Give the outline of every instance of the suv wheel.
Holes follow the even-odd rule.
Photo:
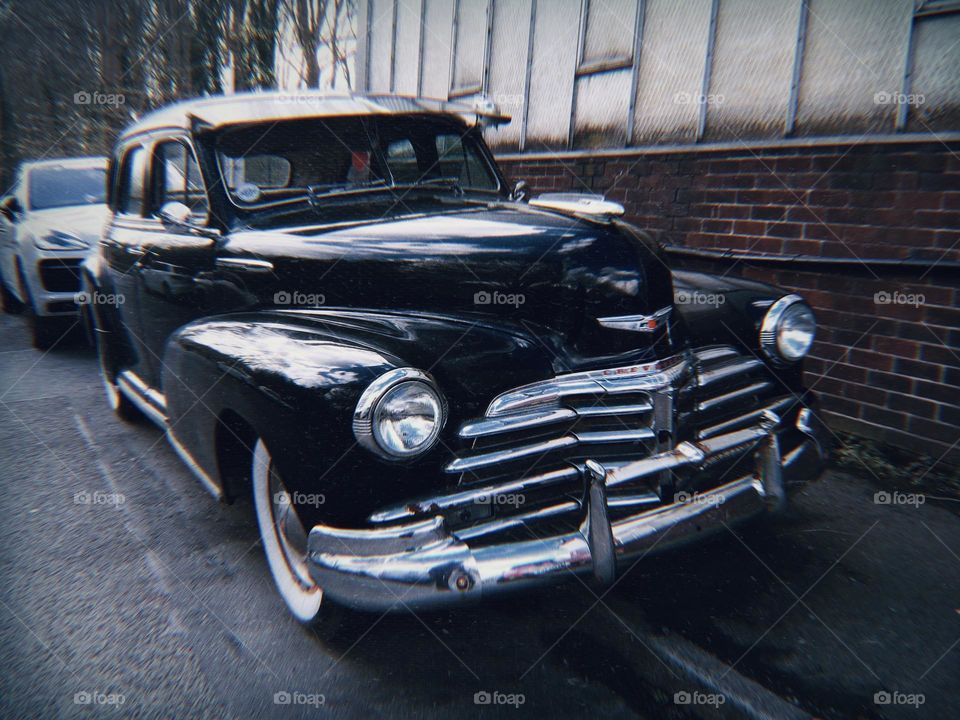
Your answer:
[[[22,312],[24,308],[23,303],[12,293],[4,277],[0,276],[0,302],[3,312],[10,314],[18,314]]]

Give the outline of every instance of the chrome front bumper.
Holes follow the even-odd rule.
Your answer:
[[[824,459],[825,430],[806,408],[799,413],[795,428],[803,432],[803,442],[785,455],[781,455],[777,415],[767,412],[758,425],[694,443],[682,442],[672,450],[608,471],[592,460],[587,463],[584,514],[578,530],[560,536],[472,548],[449,531],[442,515],[422,521],[361,530],[316,526],[309,533],[308,556],[311,576],[332,600],[354,608],[376,611],[427,608],[477,600],[493,594],[559,582],[570,573],[590,575],[604,584],[613,581],[617,567],[637,557],[671,548],[765,512],[782,509],[786,501],[786,485],[818,476]],[[731,454],[749,451],[755,455],[756,472],[665,506],[613,522],[609,521],[605,489],[680,468],[703,468]]]

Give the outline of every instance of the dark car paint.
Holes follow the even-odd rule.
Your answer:
[[[157,220],[114,218],[101,245],[101,255],[87,263],[86,281],[97,290],[131,295],[123,305],[95,308],[109,374],[128,369],[165,395],[169,428],[215,484],[222,482],[216,445],[226,417],[240,417],[269,445],[290,489],[325,493],[327,500],[316,516],[358,523],[370,509],[457,481],[441,471],[461,422],[482,413],[489,401],[502,391],[564,372],[634,363],[674,354],[684,348],[734,340],[758,354],[757,332],[764,308],[784,293],[762,284],[692,273],[670,273],[656,247],[641,234],[621,224],[597,222],[507,202],[422,195],[401,203],[373,197],[342,225],[306,215],[285,218],[283,227],[252,229],[234,217],[219,240],[165,227]],[[379,374],[405,365],[432,373],[450,405],[449,417],[437,447],[411,465],[388,462],[357,446],[351,431],[352,414],[361,391]],[[676,289],[717,294],[725,299],[714,306],[676,305],[671,318],[650,334],[601,328],[597,317],[649,313],[671,304]],[[217,265],[224,258],[270,261],[273,272],[253,272]],[[495,291],[524,297],[523,304],[476,304],[474,293]],[[283,304],[284,295],[322,296],[321,307],[294,308]],[[786,386],[799,388],[799,368],[777,372]]]

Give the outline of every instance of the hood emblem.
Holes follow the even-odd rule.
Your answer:
[[[655,331],[666,323],[673,306],[666,306],[649,315],[629,315],[602,317],[597,318],[597,322],[604,327],[635,332],[650,333]]]

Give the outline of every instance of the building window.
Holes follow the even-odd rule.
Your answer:
[[[457,97],[483,92],[489,39],[490,4],[491,0],[482,1],[474,0],[456,0],[454,14],[450,97]]]
[[[638,0],[582,0],[580,55],[578,65],[578,74],[583,75],[630,67],[633,62],[635,39],[636,15],[638,8]]]

